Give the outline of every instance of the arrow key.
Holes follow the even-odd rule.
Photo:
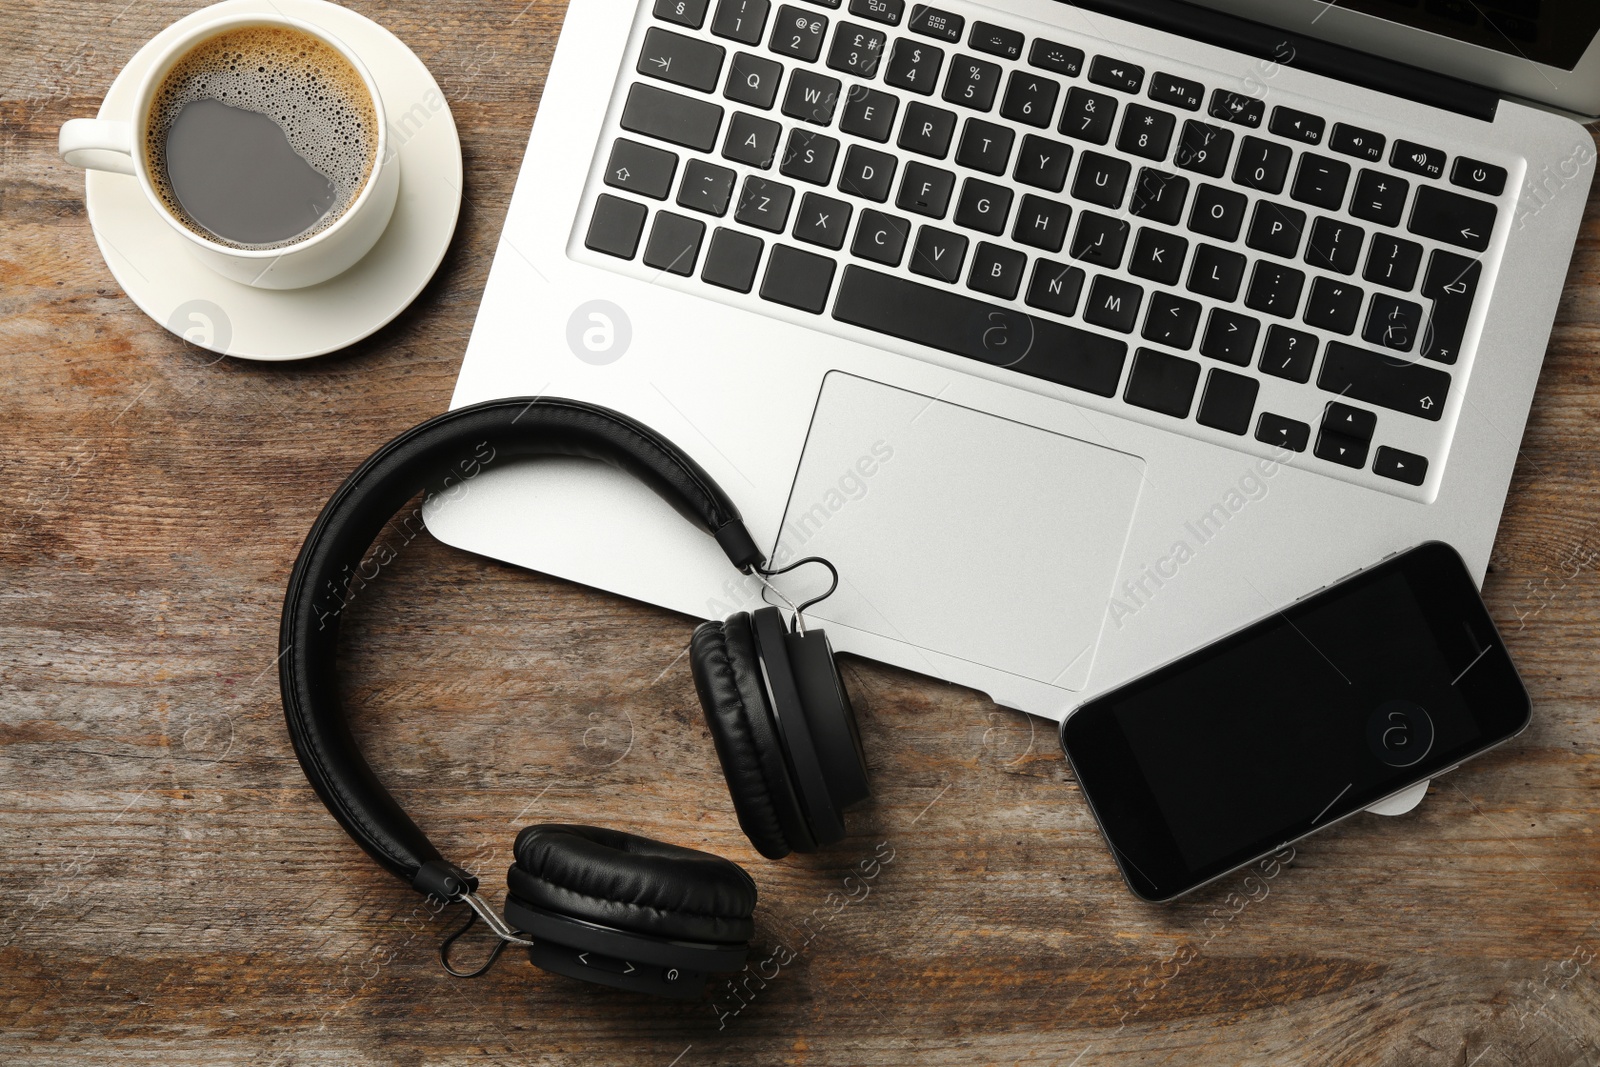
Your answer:
[[[1479,252],[1487,251],[1499,211],[1494,204],[1431,186],[1424,186],[1418,189],[1408,228],[1413,233],[1445,243]]]
[[[1414,486],[1420,486],[1425,480],[1429,461],[1424,457],[1386,446],[1380,446],[1376,451],[1372,470],[1380,476],[1396,480]]]
[[[1369,446],[1367,441],[1331,430],[1324,429],[1319,432],[1313,453],[1321,459],[1358,469],[1365,466]]]

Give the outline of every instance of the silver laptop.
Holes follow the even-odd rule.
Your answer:
[[[1593,171],[1592,141],[1576,118],[1600,113],[1600,7],[1585,0],[1215,0],[996,0],[572,0],[452,404],[534,393],[580,398],[623,410],[684,446],[726,488],[775,562],[825,555],[843,574],[840,592],[814,609],[838,648],[983,691],[1000,704],[1059,720],[1090,697],[1385,556],[1430,538],[1448,541],[1484,574]],[[576,460],[486,472],[426,515],[435,536],[465,549],[702,617],[758,606],[763,592],[650,492],[607,468]],[[815,592],[827,575],[800,570],[783,579],[794,596]]]

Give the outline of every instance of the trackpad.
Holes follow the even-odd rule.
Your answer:
[[[773,558],[782,564],[807,555],[823,555],[838,566],[843,580],[837,594],[810,611],[816,617],[1071,690],[1084,688],[1142,482],[1143,461],[1135,456],[835,371],[826,377]]]

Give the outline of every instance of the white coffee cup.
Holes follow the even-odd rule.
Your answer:
[[[130,176],[138,181],[150,205],[187,243],[187,247],[208,267],[229,279],[262,289],[293,289],[314,285],[337,276],[361,260],[379,240],[391,219],[399,192],[399,160],[390,156],[385,108],[372,75],[358,57],[337,38],[310,23],[283,15],[243,14],[209,21],[180,36],[161,52],[140,81],[130,119],[73,119],[62,125],[58,153],[69,165]],[[224,32],[261,26],[292,29],[316,38],[338,52],[360,76],[372,102],[379,137],[374,160],[365,184],[335,222],[303,239],[270,250],[237,248],[206,238],[171,212],[155,188],[144,149],[154,96],[174,66],[197,46]]]

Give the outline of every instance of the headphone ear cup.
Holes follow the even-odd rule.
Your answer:
[[[796,850],[811,851],[817,847],[803,814],[778,735],[776,723],[766,695],[749,615],[739,612],[724,622],[709,621],[696,628],[690,647],[691,667],[699,697],[741,827],[755,848],[768,859],[779,859]]]

